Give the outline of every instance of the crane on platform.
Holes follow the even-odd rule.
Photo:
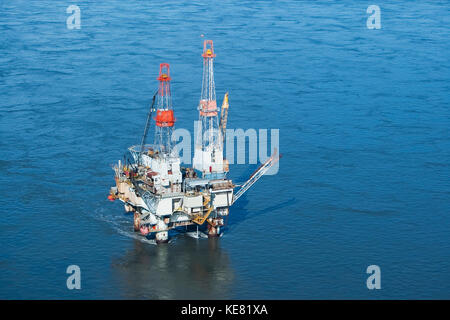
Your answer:
[[[153,95],[152,101],[147,117],[147,119],[145,127],[144,132],[141,143],[140,151],[141,155],[144,151],[144,148],[146,140],[148,133],[149,128],[150,128],[152,112],[154,111],[153,107],[154,107],[156,96],[158,92],[154,92],[156,93]]]
[[[235,194],[234,192],[232,203],[233,204],[255,183],[276,163],[277,163],[280,157],[278,155],[276,147],[271,157],[254,172],[250,177],[240,188]]]

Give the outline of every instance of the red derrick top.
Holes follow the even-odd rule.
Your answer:
[[[214,52],[213,43],[213,41],[211,40],[205,40],[204,43],[204,47],[202,56],[205,58],[212,58],[216,56]],[[209,49],[208,47],[209,44]]]
[[[170,73],[170,67],[168,63],[161,63],[160,66],[159,76],[158,76],[157,80],[165,82],[171,80]]]

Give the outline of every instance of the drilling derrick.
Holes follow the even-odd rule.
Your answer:
[[[205,40],[203,50],[203,69],[202,88],[200,102],[198,107],[199,113],[199,120],[198,124],[193,163],[193,167],[200,172],[203,177],[210,178],[222,178],[225,176],[223,168],[223,149],[222,134],[219,128],[219,121],[214,79],[213,61],[215,56],[212,40]]]
[[[155,120],[156,124],[155,129],[155,137],[154,144],[156,150],[163,154],[171,154],[172,148],[171,137],[175,121],[174,114],[172,107],[172,100],[170,86],[170,66],[166,63],[161,63],[158,79],[159,83],[157,98],[156,115]]]

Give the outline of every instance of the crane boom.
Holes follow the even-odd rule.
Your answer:
[[[141,153],[144,151],[144,147],[146,139],[150,125],[150,122],[154,104],[155,102],[157,91],[153,96],[152,103],[149,110],[145,128],[144,130],[144,134],[142,138],[140,151]]]
[[[220,127],[221,135],[222,133],[223,144],[225,141],[226,130],[227,122],[228,110],[229,106],[228,99],[228,91],[224,96],[224,97],[221,109]]]
[[[233,196],[232,205],[236,201],[255,183],[276,163],[277,163],[280,157],[277,157],[277,149],[274,149],[274,152],[271,157],[254,172],[250,177]]]

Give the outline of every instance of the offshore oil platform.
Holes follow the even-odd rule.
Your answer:
[[[269,159],[256,170],[245,183],[236,186],[227,176],[229,169],[229,162],[223,157],[228,111],[228,93],[225,94],[221,108],[217,107],[213,68],[215,54],[212,40],[205,40],[203,46],[203,73],[201,97],[198,107],[202,132],[208,133],[196,139],[192,167],[182,167],[180,158],[172,144],[172,134],[176,120],[172,106],[170,66],[166,63],[160,64],[158,90],[155,94],[149,111],[141,144],[129,147],[126,156],[114,166],[116,186],[111,188],[107,199],[113,201],[117,199],[123,202],[126,212],[134,212],[134,230],[147,237],[154,232],[156,243],[169,242],[169,229],[193,225],[206,226],[208,237],[215,237],[221,235],[221,228],[224,224],[224,217],[229,216],[229,207],[278,161],[276,149]],[[153,144],[145,144],[154,111],[155,135]]]

